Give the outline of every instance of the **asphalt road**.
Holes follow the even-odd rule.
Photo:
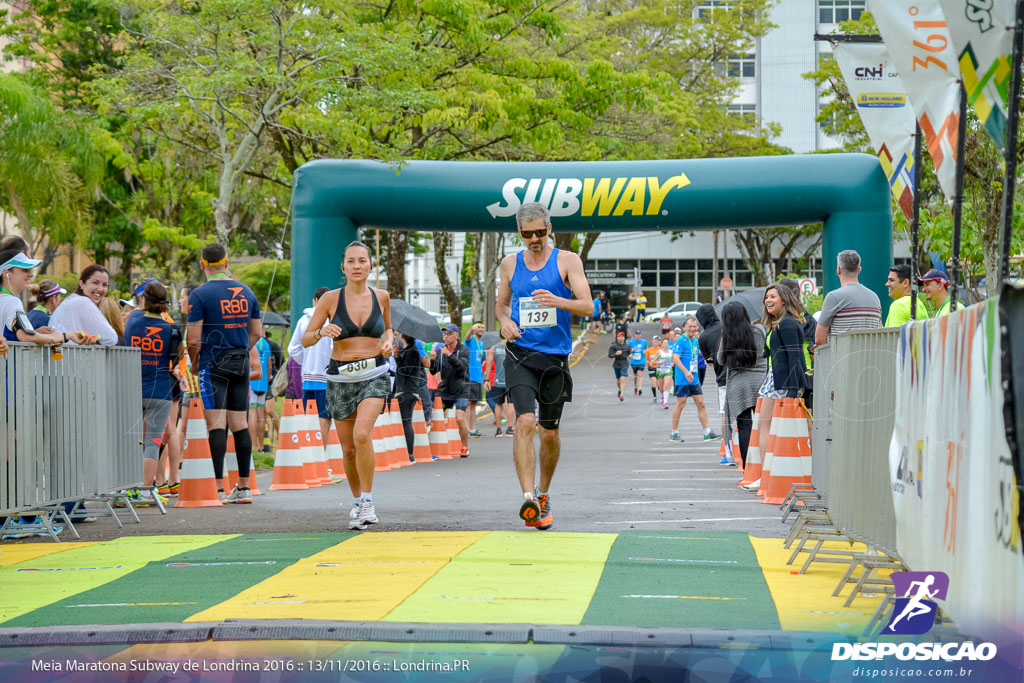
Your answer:
[[[561,457],[551,490],[554,532],[615,532],[625,529],[744,531],[756,536],[784,537],[790,528],[782,523],[777,508],[736,487],[739,477],[734,468],[719,466],[719,441],[704,443],[694,405],[688,404],[680,422],[683,444],[668,441],[671,412],[652,402],[649,388],[642,397],[633,397],[631,376],[625,402],[619,402],[607,350],[611,335],[604,334],[573,368],[574,399],[563,412]],[[381,523],[372,530],[385,531],[428,530],[444,531],[524,529],[517,513],[522,500],[513,466],[511,437],[494,438],[491,416],[477,421],[483,437],[470,440],[470,458],[434,462],[376,474],[374,489],[375,504]],[[192,509],[169,508],[166,517],[154,509],[139,510],[142,524],[127,523],[118,531],[109,518],[77,526],[83,540],[105,540],[123,535],[327,531],[345,531],[351,499],[346,482],[309,490],[268,492],[270,473],[260,475],[259,484],[264,493],[250,505]],[[712,427],[720,431],[714,372],[709,370],[704,386]],[[653,332],[653,325],[644,325],[647,339]],[[74,540],[65,532],[61,540]]]

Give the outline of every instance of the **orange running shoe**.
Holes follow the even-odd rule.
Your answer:
[[[539,495],[537,499],[540,509],[540,515],[535,525],[539,530],[546,530],[551,528],[553,524],[553,517],[550,508],[549,495]]]
[[[523,503],[520,510],[519,515],[525,522],[526,526],[538,526],[538,521],[541,515],[541,509],[537,502],[534,498],[529,498]]]
[[[465,458],[469,457],[469,452],[468,447],[462,447],[461,449],[460,456],[461,458]]]

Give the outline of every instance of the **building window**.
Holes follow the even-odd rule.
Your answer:
[[[854,20],[859,20],[862,14],[865,10],[866,0],[818,0],[819,14],[819,24],[833,24],[845,21]]]
[[[676,274],[673,272],[661,272],[659,275],[659,286],[664,287],[674,287]]]
[[[750,53],[743,55],[734,55],[729,57],[728,64],[727,75],[731,78],[754,78],[756,75],[756,64],[755,55]]]
[[[752,123],[756,121],[756,104],[730,104],[727,108],[728,114],[735,117]]]
[[[712,21],[716,12],[726,12],[732,10],[732,5],[731,0],[701,0],[696,8],[696,18],[701,21]]]
[[[838,111],[834,110],[830,113],[826,114],[824,112],[825,108],[831,103],[828,102],[818,102],[818,115],[817,117],[820,129],[824,134],[835,137],[839,137],[839,115]]]

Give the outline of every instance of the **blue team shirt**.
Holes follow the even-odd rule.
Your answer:
[[[683,334],[675,343],[672,347],[672,353],[680,355],[680,361],[684,367],[687,367],[693,377],[692,381],[688,381],[682,371],[674,365],[674,381],[676,386],[691,385],[695,385],[699,384],[698,370],[698,359],[700,355],[697,338],[692,339]]]
[[[628,343],[631,350],[629,360],[631,366],[644,366],[646,362],[645,352],[648,347],[647,341],[643,339],[631,339]]]
[[[256,297],[248,287],[237,281],[225,278],[217,278],[209,281],[193,291],[189,298],[188,323],[203,322],[199,368],[192,369],[194,373],[207,366],[224,351],[231,349],[247,349],[249,345],[249,332],[250,320],[260,318],[260,310]]]
[[[262,393],[267,391],[269,387],[269,380],[268,376],[269,368],[269,360],[271,356],[271,351],[270,346],[265,338],[260,338],[255,345],[257,350],[262,371],[262,377],[258,380],[250,380],[250,390],[255,393]]]
[[[601,309],[601,300],[595,298],[593,301],[593,316],[595,319],[600,317]]]
[[[482,371],[483,349],[481,341],[472,335],[466,345],[470,352],[469,373],[469,382],[482,383]]]
[[[34,328],[37,329],[41,327],[48,326],[50,317],[50,313],[45,309],[34,308],[27,313],[28,319]]]
[[[142,398],[171,400],[174,379],[170,372],[171,364],[179,359],[179,349],[183,338],[178,328],[159,317],[140,315],[132,315],[127,321],[124,333],[126,345],[141,349],[142,385]]]

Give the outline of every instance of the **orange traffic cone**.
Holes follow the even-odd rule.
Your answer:
[[[250,492],[252,496],[257,496],[264,494],[258,489],[256,472],[254,460],[254,457],[251,453],[250,458],[250,473],[249,482]]]
[[[333,477],[344,479],[345,475],[344,468],[343,453],[338,435],[334,424],[333,423],[328,431],[326,449],[328,460],[328,466]]]
[[[760,413],[762,399],[758,397],[753,420],[753,426],[750,437],[746,459],[743,470],[743,477],[737,487],[751,484],[761,478],[762,474],[762,462],[760,453],[759,442],[758,418]]]
[[[321,482],[316,467],[316,455],[314,451],[309,416],[304,410],[302,400],[296,399],[295,412],[298,424],[297,430],[299,437],[300,454],[302,459],[305,482],[309,488],[314,488],[321,486]]]
[[[773,453],[773,462],[769,487],[763,503],[779,505],[785,500],[794,484],[811,484],[811,466],[810,453],[807,447],[808,434],[806,421],[796,399],[784,399],[781,417]]]
[[[432,425],[429,437],[431,452],[432,456],[436,456],[440,459],[452,459],[448,452],[448,442],[447,429],[441,397],[435,397],[434,405],[431,416],[432,420]]]
[[[462,445],[461,437],[456,418],[456,409],[452,408],[448,413],[447,429],[448,439],[448,455],[454,458],[460,457],[461,453]]]
[[[306,483],[299,441],[297,417],[295,413],[296,401],[289,399],[285,399],[278,434],[278,441],[275,457],[272,483],[269,490],[300,490],[309,488]]]
[[[414,444],[414,449],[413,453],[415,462],[432,462],[431,448],[429,438],[427,434],[425,420],[421,401],[417,399],[413,414]]]
[[[774,459],[774,450],[777,438],[778,427],[781,424],[780,419],[782,413],[783,399],[776,399],[773,408],[767,444],[763,459],[761,484],[757,495],[761,498],[766,497],[771,477],[771,472]]]
[[[404,429],[398,404],[396,399],[391,399],[386,415],[387,430],[391,437],[388,452],[388,461],[393,470],[410,464],[404,433]]]
[[[311,452],[313,458],[314,470],[321,484],[333,484],[334,480],[329,475],[327,457],[323,439],[317,405],[315,400],[308,400],[306,408],[307,420],[310,426]]]
[[[382,413],[377,416],[373,429],[372,437],[374,449],[375,461],[374,472],[390,471],[391,467],[388,459],[387,442],[386,416]]]
[[[235,489],[238,484],[239,479],[237,463],[237,458],[234,441],[232,432],[228,431],[227,443],[224,461],[224,476],[223,483],[225,492],[230,493]]]
[[[180,473],[180,488],[175,507],[206,507],[223,505],[218,495],[202,406],[200,399],[192,399],[189,406],[186,428],[186,438],[183,449],[184,453]]]

